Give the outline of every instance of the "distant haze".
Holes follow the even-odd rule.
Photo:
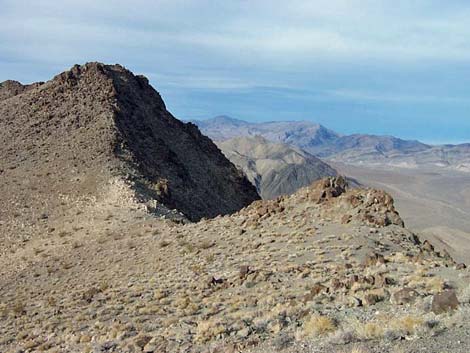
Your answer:
[[[343,134],[361,133],[384,134],[433,143],[454,143],[470,141],[470,25],[470,2],[454,0],[443,1],[427,0],[407,1],[331,0],[255,1],[165,0],[107,1],[81,0],[45,1],[1,0],[0,80],[15,79],[24,83],[45,80],[78,62],[97,61],[122,64],[135,72],[144,74],[161,93],[169,109],[182,119],[202,119],[224,114],[251,121],[306,120],[315,121]]]

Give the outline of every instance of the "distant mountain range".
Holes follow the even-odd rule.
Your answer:
[[[243,170],[252,184],[255,185],[259,193],[263,199],[273,199],[281,195],[288,194],[292,194],[300,188],[312,184],[312,182],[324,177],[338,175],[337,171],[316,157],[298,148],[282,143],[277,143],[271,142],[263,137],[259,136],[254,137],[244,136],[217,142],[218,146],[229,160]]]
[[[219,116],[211,119],[200,121],[193,121],[201,130],[205,134],[217,142],[241,136],[261,136],[270,141],[288,144],[298,147],[311,154],[330,161],[354,164],[375,165],[386,165],[412,168],[424,165],[438,166],[470,172],[470,144],[433,146],[414,140],[405,140],[391,136],[383,136],[362,134],[342,135],[316,123],[305,121],[293,121],[253,123],[224,116]]]

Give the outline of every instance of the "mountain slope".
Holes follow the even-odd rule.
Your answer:
[[[337,172],[328,165],[317,158],[300,149],[283,144],[270,142],[262,137],[259,136],[255,137],[240,137],[218,142],[217,145],[227,157],[227,158],[244,171],[250,181],[256,186],[259,193],[264,199],[272,199],[280,195],[291,194],[300,188],[309,185],[314,181],[327,176],[336,176]]]
[[[121,66],[90,63],[82,66],[77,65],[48,82],[25,89],[16,85],[7,98],[0,101],[0,169],[2,202],[7,206],[0,208],[0,219],[14,230],[22,225],[34,225],[39,217],[45,225],[74,207],[79,209],[110,198],[119,203],[145,203],[148,209],[176,209],[192,220],[233,212],[259,198],[254,187],[223,155],[210,139],[202,135],[195,125],[182,123],[168,112],[161,97],[142,76],[136,76]]]

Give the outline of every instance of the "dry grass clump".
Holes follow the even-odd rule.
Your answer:
[[[378,339],[383,337],[385,332],[383,323],[371,322],[363,323],[359,322],[355,325],[355,329],[357,337],[362,340],[369,340]]]
[[[389,325],[389,329],[396,330],[405,334],[408,335],[414,334],[424,323],[424,322],[423,318],[416,316],[409,315],[401,318],[397,318],[391,321]]]
[[[348,327],[343,328],[344,332],[351,332],[350,335],[360,341],[373,340],[385,338],[390,338],[417,334],[420,330],[425,328],[426,322],[424,318],[416,315],[407,315],[407,316],[392,318],[385,316],[378,318],[373,321],[363,322],[356,320],[349,322]],[[355,340],[350,339],[347,343]]]
[[[156,191],[159,196],[168,196],[169,194],[169,181],[166,179],[160,179],[154,186],[155,191]]]
[[[208,319],[210,320],[201,321],[199,322],[196,330],[195,341],[201,343],[206,342],[218,337],[226,332],[226,328],[224,324],[220,321],[216,319]]]
[[[304,322],[302,336],[307,337],[318,336],[322,336],[335,331],[337,327],[334,321],[330,318],[326,316],[316,315],[312,315]]]
[[[5,304],[0,304],[0,318],[2,317],[6,317],[8,314],[8,306]]]
[[[181,252],[184,254],[188,254],[192,253],[196,251],[196,247],[191,243],[184,240],[180,240],[178,243],[178,244],[181,248]]]
[[[11,309],[11,310],[15,316],[21,316],[26,314],[26,308],[25,304],[21,301],[18,301],[14,303]]]
[[[423,274],[419,274],[417,275],[413,275],[408,278],[408,286],[416,288],[421,288],[428,293],[435,294],[441,292],[446,286],[445,282],[442,278],[438,277],[429,277]]]
[[[439,277],[432,277],[432,278],[425,282],[425,289],[429,292],[434,294],[437,293],[441,292],[445,287],[445,283],[443,279]]]

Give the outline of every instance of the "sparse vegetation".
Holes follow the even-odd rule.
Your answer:
[[[306,337],[317,336],[321,336],[332,332],[336,330],[336,325],[334,321],[330,318],[326,316],[314,315],[308,317],[303,326],[303,335]]]

